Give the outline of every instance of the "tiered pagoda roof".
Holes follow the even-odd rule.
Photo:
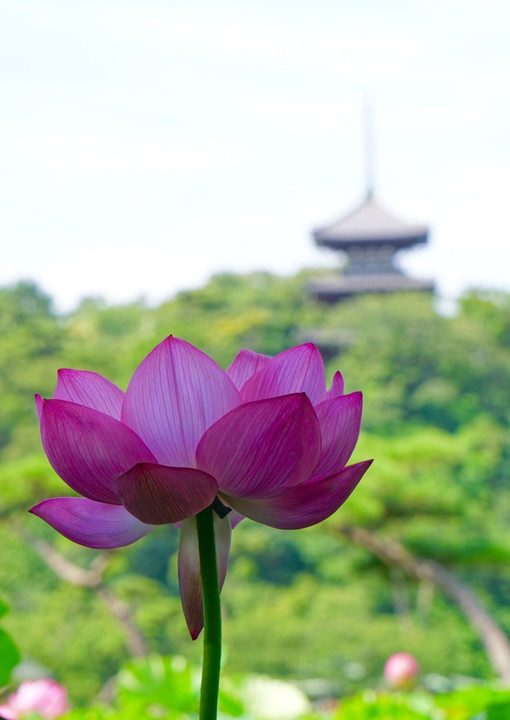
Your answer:
[[[322,301],[333,303],[347,296],[369,293],[384,293],[414,290],[419,291],[433,291],[434,283],[430,280],[419,280],[406,276],[394,263],[394,255],[399,251],[428,241],[428,229],[426,225],[408,223],[395,216],[374,199],[372,192],[368,192],[364,201],[349,213],[330,225],[317,229],[312,233],[317,246],[345,253],[349,262],[343,271],[309,282],[308,292]]]
[[[428,229],[426,225],[408,223],[396,217],[377,202],[370,192],[364,201],[349,213],[332,224],[313,231],[313,236],[317,245],[334,249],[343,249],[351,245],[389,243],[393,244],[399,248],[410,247],[416,244],[426,243],[428,238]]]

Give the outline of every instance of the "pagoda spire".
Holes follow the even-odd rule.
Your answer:
[[[374,198],[375,180],[375,138],[373,105],[370,97],[365,100],[363,108],[364,122],[365,196],[361,203],[332,223],[315,229],[312,235],[317,245],[337,252],[343,259],[343,270],[333,275],[310,281],[307,288],[311,295],[324,302],[333,303],[350,296],[371,293],[385,293],[416,290],[430,292],[434,291],[434,283],[430,280],[421,280],[407,276],[395,261],[397,252],[427,243],[429,230],[425,224],[407,222],[394,215]]]
[[[309,281],[308,292],[320,301],[334,303],[346,297],[371,293],[385,293],[407,291],[434,292],[434,282],[427,279],[421,280],[407,276],[395,261],[395,255],[399,252],[428,242],[429,228],[424,224],[407,222],[394,215],[374,198],[375,182],[375,140],[373,99],[368,94],[363,105],[363,114],[365,169],[365,196],[361,203],[332,223],[315,229],[312,236],[319,247],[328,248],[339,254],[343,260],[343,271]]]
[[[365,195],[367,201],[374,197],[375,181],[375,139],[374,116],[372,97],[366,97],[364,105],[364,128],[365,162]]]

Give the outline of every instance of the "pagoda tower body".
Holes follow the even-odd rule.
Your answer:
[[[395,264],[395,256],[398,252],[428,242],[428,227],[420,224],[410,224],[396,217],[380,204],[369,189],[364,201],[349,213],[330,225],[319,228],[313,231],[314,242],[320,247],[327,248],[343,255],[347,260],[345,267],[337,273],[311,281],[308,286],[309,293],[319,300],[331,304],[351,296],[372,293],[388,293],[406,291],[421,291],[432,292],[435,284],[430,280],[422,280],[409,277]]]

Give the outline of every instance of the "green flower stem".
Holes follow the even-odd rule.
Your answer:
[[[219,581],[218,576],[214,527],[214,512],[211,506],[196,515],[204,612],[204,634],[202,675],[199,720],[216,720],[217,714],[221,653],[221,607]]]

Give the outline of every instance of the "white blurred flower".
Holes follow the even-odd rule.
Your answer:
[[[305,694],[292,684],[282,681],[261,676],[251,676],[246,679],[242,689],[242,694],[247,712],[260,720],[293,720],[311,710],[311,705]]]

